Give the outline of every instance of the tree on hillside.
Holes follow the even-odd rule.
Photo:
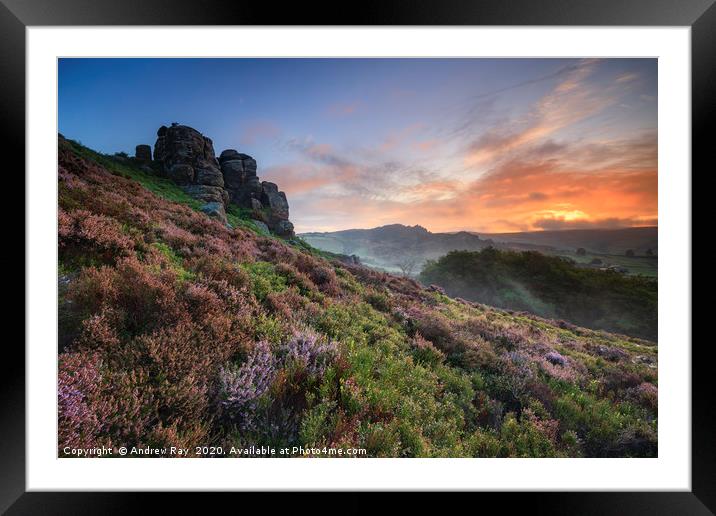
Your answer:
[[[576,254],[579,256],[583,256],[586,255],[586,249],[584,248],[579,248],[576,250]]]
[[[416,258],[408,256],[396,264],[396,265],[401,271],[404,276],[408,277],[412,276],[414,270],[417,263]]]
[[[635,256],[635,252],[631,249],[629,249],[625,252],[625,256],[629,257],[633,257]]]
[[[652,249],[650,248],[648,249],[647,249],[645,253],[647,257],[648,256],[654,256],[654,253]]]

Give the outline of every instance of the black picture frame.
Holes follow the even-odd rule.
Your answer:
[[[60,25],[456,25],[691,26],[692,65],[692,170],[706,169],[711,152],[716,114],[716,0],[474,0],[366,1],[347,4],[258,3],[238,0],[231,2],[188,0],[0,0],[0,111],[5,179],[15,179],[12,198],[24,200],[24,174],[17,172],[25,169],[25,30],[27,26]],[[715,514],[716,505],[716,441],[710,416],[713,412],[707,340],[692,347],[692,488],[691,492],[487,493],[477,495],[503,507],[552,514]],[[0,379],[2,391],[0,434],[0,510],[12,514],[125,514],[134,509],[144,510],[158,495],[117,493],[25,493],[25,358],[18,339],[8,337]],[[340,497],[340,505],[311,498],[313,506],[350,513],[373,508],[382,501],[350,494]],[[14,257],[24,254],[24,229],[17,221],[19,210],[13,210],[14,215],[6,214],[5,231],[19,233],[10,237]],[[176,493],[162,500],[163,511],[190,511],[188,495]],[[293,507],[304,503],[298,494],[285,498],[272,495],[264,505],[275,510],[277,503]],[[404,510],[424,505],[424,496],[415,494],[404,502]],[[225,496],[212,494],[211,502],[226,503]],[[475,500],[453,499],[453,503],[475,504]],[[10,277],[9,255],[2,256]],[[16,310],[25,305],[12,296]],[[475,509],[489,507],[481,500]],[[206,510],[207,496],[201,503]],[[242,501],[243,511],[250,506]],[[692,343],[668,343],[685,346]]]

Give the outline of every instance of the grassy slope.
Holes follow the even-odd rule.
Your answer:
[[[364,448],[369,456],[656,456],[656,346],[652,343],[457,300],[420,287],[415,281],[331,261],[298,240],[294,246],[273,237],[262,237],[236,221],[232,230],[197,212],[194,202],[169,182],[61,140],[59,171],[60,340],[64,347],[59,358],[59,446],[138,445],[190,447],[205,445],[237,446],[258,445]]]

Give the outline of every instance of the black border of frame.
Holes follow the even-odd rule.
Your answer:
[[[692,170],[714,168],[711,135],[716,133],[716,0],[365,0],[361,2],[324,4],[282,3],[280,7],[268,2],[201,0],[0,0],[0,121],[4,178],[19,182],[12,191],[14,198],[25,198],[24,174],[13,172],[25,169],[25,27],[39,25],[503,25],[553,25],[690,26],[692,31]],[[716,503],[716,438],[711,421],[713,413],[707,340],[692,348],[692,492],[524,493],[480,493],[477,510],[488,508],[487,500],[512,509],[524,508],[534,513],[565,514],[714,514]],[[25,356],[18,339],[6,337],[0,375],[0,508],[8,514],[126,514],[130,509],[145,509],[161,495],[148,493],[25,493]],[[294,493],[289,497],[242,493],[242,499],[265,504],[267,509],[294,508],[309,499],[314,508],[345,512],[379,508],[383,497],[378,494],[360,495],[354,493],[343,495],[337,504],[309,494]],[[25,228],[8,216],[2,230],[11,233],[6,240],[15,250],[2,253],[3,270],[9,270],[9,256],[16,257],[22,241],[23,268],[26,276]],[[162,496],[162,507],[168,511],[193,512],[188,492]],[[424,494],[413,493],[402,502],[404,510],[426,506]],[[226,503],[229,494],[211,493],[211,502]],[[454,494],[464,502],[474,504],[476,495]],[[206,511],[208,498],[205,494],[200,504]]]

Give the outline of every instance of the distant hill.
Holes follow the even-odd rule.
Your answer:
[[[353,229],[333,232],[307,233],[301,235],[308,243],[320,249],[336,253],[358,256],[365,265],[393,272],[419,273],[426,261],[436,259],[453,250],[478,251],[491,246],[499,249],[534,250],[544,254],[568,256],[586,267],[597,257],[600,266],[613,264],[644,275],[656,276],[656,259],[644,257],[650,248],[655,256],[658,246],[658,228],[654,227],[615,229],[596,229],[487,234],[462,231],[454,233],[433,233],[421,226],[405,226],[398,223],[370,229]],[[623,256],[630,248],[637,256],[633,258]],[[575,253],[578,248],[584,248],[587,254],[579,256]]]
[[[313,246],[323,250],[342,254],[359,256],[362,262],[367,265],[393,272],[417,273],[426,260],[438,258],[452,250],[479,250],[495,244],[469,232],[447,233],[433,233],[421,226],[405,226],[398,223],[370,229],[358,229],[321,233],[305,233],[300,236]]]
[[[558,250],[574,250],[578,248],[583,248],[590,252],[604,254],[623,254],[630,249],[638,255],[644,255],[650,248],[654,254],[658,251],[658,227],[632,227],[632,228],[610,229],[587,229],[510,233],[478,234],[483,238],[489,238],[499,242],[518,244],[526,244],[552,247]]]

